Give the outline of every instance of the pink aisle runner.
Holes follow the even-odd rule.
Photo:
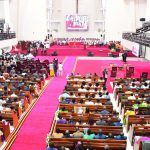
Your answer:
[[[16,139],[11,148],[11,150],[44,150],[46,146],[45,140],[46,138],[47,133],[49,132],[51,123],[52,123],[55,112],[57,110],[58,104],[58,98],[61,93],[63,90],[66,83],[66,77],[65,75],[62,77],[57,77],[52,80],[47,87],[43,93],[39,100],[26,119],[21,128]],[[69,73],[72,72],[75,62],[76,58],[74,57],[68,57],[64,65],[65,73]]]

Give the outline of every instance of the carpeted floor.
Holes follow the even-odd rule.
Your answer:
[[[45,90],[37,103],[23,124],[14,143],[11,148],[11,150],[41,150],[45,149],[46,144],[45,142],[46,134],[49,132],[51,123],[52,123],[55,112],[57,110],[58,102],[58,97],[61,93],[63,90],[66,83],[66,75],[71,73],[72,72],[75,62],[76,58],[74,57],[67,57],[65,62],[64,65],[64,76],[55,78],[49,84]],[[96,72],[98,75],[102,76],[102,71],[104,68],[108,68],[109,64],[113,63],[119,66],[123,65],[123,62],[119,60],[78,60],[77,63],[75,70],[75,74],[79,72],[80,74],[85,75],[88,73],[92,73]],[[135,72],[133,77],[140,77],[141,73],[145,71],[149,73],[149,78],[150,76],[150,62],[130,61],[128,61],[128,64],[132,64],[135,68]],[[110,84],[110,80],[114,80],[109,78],[108,77],[107,87],[109,92],[112,93],[112,88]],[[123,69],[122,71],[118,71],[117,77],[124,77],[125,72]],[[53,57],[45,57],[44,59],[48,59],[53,60]],[[64,58],[65,57],[58,57],[58,58],[61,62]],[[36,57],[38,58],[42,60],[44,58],[40,57]],[[108,71],[108,76],[110,75],[110,71]]]
[[[108,76],[107,87],[109,92],[112,93],[112,88],[110,84],[110,81],[113,81],[114,78],[110,78],[110,71],[108,69],[109,64],[116,64],[118,66],[122,66],[124,63],[122,61],[118,60],[105,60],[107,61],[103,60],[79,60],[78,59],[76,68],[75,73],[79,73],[78,72],[82,75],[86,75],[88,73],[95,73],[95,71],[98,75],[102,76],[102,72],[104,69],[105,67],[108,71]],[[126,62],[129,64],[132,64],[135,68],[135,72],[133,76],[131,77],[140,77],[141,73],[144,72],[148,72],[150,78],[150,68],[147,66],[150,66],[150,62],[131,61]],[[123,71],[118,71],[117,76],[118,77],[125,77],[125,70],[121,70]]]
[[[46,138],[47,133],[49,132],[51,123],[52,123],[55,112],[57,110],[58,104],[58,97],[61,93],[63,90],[66,83],[66,77],[65,75],[62,77],[57,77],[52,80],[47,87],[40,98],[37,103],[32,110],[29,115],[26,119],[22,126],[14,143],[11,148],[11,150],[44,150],[46,146],[45,140]],[[64,68],[66,73],[71,73],[74,66],[76,58],[74,57],[70,57],[68,58],[67,58],[64,64]]]
[[[87,47],[87,48],[88,49],[84,50],[83,46],[77,47],[61,46],[55,45],[51,47],[48,50],[46,55],[49,56],[55,51],[57,51],[59,57],[60,56],[87,56],[88,52],[92,52],[94,56],[96,56],[107,57],[108,55],[109,52],[110,54],[110,48],[109,50],[108,46],[104,46],[100,47],[94,46]],[[19,53],[23,53],[26,54],[27,52],[27,50],[23,50],[19,49],[18,50]],[[39,48],[37,56],[43,56],[43,53],[42,55],[40,50]],[[128,55],[130,57],[136,57],[131,53],[133,52],[129,52]],[[17,53],[13,50],[11,50],[11,53]],[[118,53],[120,52],[115,52]]]

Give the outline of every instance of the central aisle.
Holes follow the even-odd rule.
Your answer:
[[[57,110],[58,104],[58,98],[61,93],[63,90],[66,83],[66,76],[64,76],[68,73],[70,74],[72,71],[73,70],[76,59],[76,57],[68,57],[65,62],[64,65],[65,75],[62,77],[57,77],[52,80],[47,87],[40,98],[35,106],[32,110],[27,118],[23,124],[20,130],[16,139],[11,148],[11,150],[44,150],[46,147],[46,136],[50,129],[50,126],[53,120],[54,115],[56,110]]]

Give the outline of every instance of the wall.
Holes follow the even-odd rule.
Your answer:
[[[14,27],[14,29],[17,33],[17,36],[18,40],[44,40],[46,35],[46,0],[11,0],[10,3],[10,19],[13,23]]]
[[[5,15],[4,6],[4,1],[0,1],[0,19],[4,19]]]
[[[122,39],[121,42],[123,46],[123,50],[124,49],[132,50],[132,48],[135,42],[127,41],[129,40]]]
[[[139,20],[139,18],[147,16],[146,15],[146,8],[147,0],[115,0],[115,4],[114,5],[114,0],[107,0],[106,5],[106,21],[105,19],[106,24],[105,27],[106,41],[113,40],[121,40],[122,38],[122,33],[125,32],[134,32],[137,27],[141,27],[141,23]]]
[[[17,39],[9,39],[11,40],[6,40],[0,41],[0,50],[2,48],[6,48],[10,50],[12,46],[12,45],[16,45],[17,43]]]
[[[66,15],[71,14],[76,14],[76,0],[53,0],[53,20],[57,20],[60,22],[56,22],[52,23],[52,28],[55,29],[55,28],[59,30],[58,31],[57,34],[55,31],[55,36],[60,37],[100,37],[100,33],[96,31],[98,30],[97,29],[99,25],[100,24],[95,23],[95,20],[98,19],[99,19],[99,10],[101,6],[100,4],[100,0],[79,0],[79,9],[78,14],[81,15],[88,15],[89,19],[89,30],[87,31],[66,31]]]
[[[150,62],[150,47],[146,47],[146,51],[145,58],[149,60]]]
[[[10,11],[10,22],[12,23],[13,27],[13,29],[16,33],[16,37],[18,37],[18,33],[17,35],[18,31],[18,16],[19,14],[18,9],[19,11],[18,4],[19,0],[10,0],[10,5],[9,3]]]
[[[150,0],[147,0],[147,4],[146,13],[146,21],[149,21],[150,19]]]

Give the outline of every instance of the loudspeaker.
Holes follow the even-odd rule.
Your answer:
[[[141,19],[139,20],[144,22],[145,20],[145,18],[139,18]]]

